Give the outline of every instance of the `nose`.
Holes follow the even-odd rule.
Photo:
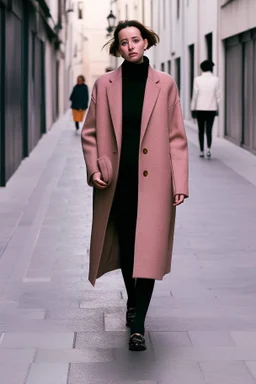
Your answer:
[[[133,49],[133,45],[132,42],[129,42],[129,50],[132,50]]]

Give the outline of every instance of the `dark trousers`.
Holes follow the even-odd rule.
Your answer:
[[[211,148],[212,140],[212,129],[214,121],[216,115],[216,111],[197,111],[196,114],[198,125],[198,134],[200,149],[203,153],[204,149],[204,136],[205,130],[206,128],[207,144],[208,148]]]
[[[131,334],[136,332],[144,334],[144,324],[146,316],[153,292],[155,280],[141,278],[135,279],[132,277],[133,273],[134,257],[134,250],[136,230],[137,210],[137,193],[138,185],[130,179],[127,183],[123,183],[117,190],[112,209],[112,213],[118,234],[120,251],[120,265],[128,297],[127,308],[136,308],[136,317],[131,329]]]

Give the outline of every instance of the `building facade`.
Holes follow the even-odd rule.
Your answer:
[[[193,87],[193,78],[200,74],[200,62],[206,59],[211,59],[215,62],[214,73],[219,76],[221,81],[222,97],[219,117],[215,119],[214,134],[228,139],[237,144],[253,152],[256,152],[256,130],[255,103],[256,65],[255,36],[256,20],[254,16],[256,11],[256,2],[252,0],[157,0],[153,1],[152,27],[160,36],[161,42],[158,47],[154,49],[153,61],[156,68],[170,73],[175,79],[178,84],[183,112],[187,122],[192,122],[190,110],[190,104]]]
[[[224,135],[233,142],[256,154],[256,50],[256,2],[253,0],[234,0],[232,1],[222,0],[220,10],[220,36],[223,54],[223,62],[222,77],[224,85],[224,92],[225,96],[224,107],[225,112],[224,119]]]
[[[100,75],[104,74],[106,69],[109,65],[109,56],[106,50],[102,49],[103,45],[107,42],[107,19],[110,9],[110,2],[105,0],[81,0],[69,0],[66,5],[68,21],[67,48],[66,51],[66,68],[67,76],[65,89],[66,89],[65,95],[69,95],[76,81],[78,75],[83,74],[90,89],[95,81]]]
[[[190,119],[190,103],[192,95],[194,77],[200,74],[200,62],[208,58],[213,60],[216,64],[218,60],[217,44],[218,26],[218,1],[206,0],[174,0],[170,1],[162,0],[156,0],[153,4],[153,29],[160,35],[160,44],[154,50],[154,64],[157,69],[167,72],[174,77],[178,85],[184,117],[188,120]],[[217,63],[213,71],[217,74],[218,70]]]
[[[0,0],[0,128],[0,185],[4,186],[20,164],[23,159],[28,156],[43,134],[49,129],[60,113],[64,111],[63,101],[60,96],[63,92],[61,88],[61,78],[64,74],[64,44],[63,35],[65,23],[64,10],[65,0],[56,1],[14,0]]]
[[[106,32],[107,22],[107,17],[109,13],[110,9],[110,0],[94,0],[92,5],[92,0],[85,0],[85,6],[87,10],[85,17],[85,32],[88,37],[88,57],[91,59],[87,61],[86,65],[86,70],[89,81],[89,86],[91,87],[97,78],[104,73],[109,65],[109,55],[107,49],[103,49],[104,44],[108,41],[107,30]]]
[[[66,78],[65,79],[65,94],[66,106],[69,107],[69,96],[74,85],[75,85],[77,76],[84,74],[85,77],[85,65],[86,59],[88,55],[87,51],[87,47],[88,39],[84,32],[84,22],[85,16],[84,1],[68,1],[66,4],[67,26],[66,52],[65,59]]]

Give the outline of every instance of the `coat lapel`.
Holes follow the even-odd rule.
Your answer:
[[[160,81],[159,80],[157,73],[150,65],[149,67],[148,78],[146,84],[144,100],[142,113],[141,130],[141,138],[140,143],[142,143],[144,136],[146,132],[149,121],[158,97],[160,91],[160,87],[156,84]]]
[[[107,88],[107,94],[110,112],[117,144],[118,149],[119,153],[121,149],[122,133],[122,71],[121,66],[117,70],[113,71],[110,77],[110,84]],[[142,113],[141,130],[141,138],[140,142],[142,143],[142,141],[146,132],[149,121],[160,92],[160,87],[156,84],[160,81],[157,72],[149,64],[148,78],[146,84],[144,100]]]
[[[107,94],[110,112],[114,130],[118,151],[120,152],[121,148],[122,132],[122,78],[121,67],[120,67],[110,75],[110,84],[107,88]]]

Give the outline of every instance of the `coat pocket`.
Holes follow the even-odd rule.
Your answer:
[[[110,159],[106,156],[102,156],[97,159],[98,166],[101,173],[102,179],[103,181],[109,185],[111,184],[113,177],[113,170],[112,165]]]

